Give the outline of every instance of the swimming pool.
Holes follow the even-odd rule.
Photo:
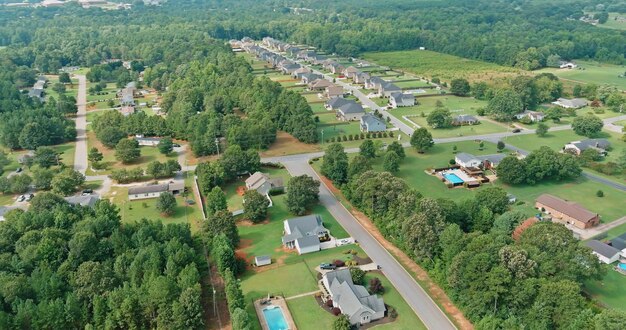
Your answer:
[[[454,173],[448,173],[443,175],[445,179],[454,184],[462,184],[464,181]]]
[[[278,306],[270,306],[263,309],[263,313],[267,324],[270,330],[285,330],[289,329],[281,308]]]
[[[626,263],[619,263],[618,266],[620,269],[626,271]]]

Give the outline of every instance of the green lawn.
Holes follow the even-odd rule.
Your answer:
[[[59,98],[59,93],[58,93],[52,89],[53,85],[59,82],[59,78],[58,75],[47,75],[48,81],[45,88],[45,93],[48,97],[52,97],[58,100]],[[64,94],[67,96],[71,96],[76,97],[78,90],[78,79],[72,79],[72,84],[65,84],[66,90]]]
[[[626,17],[626,14],[614,13],[609,13],[609,17],[606,23],[596,25],[596,26],[604,28],[614,29],[621,30],[626,30],[626,21],[622,20],[616,20],[617,17],[622,17],[622,18]]]
[[[294,320],[299,329],[304,330],[332,329],[332,325],[336,317],[321,308],[318,304],[314,296],[306,296],[287,301],[289,309]]]
[[[89,82],[87,86],[87,102],[96,102],[100,100],[104,100],[113,99],[117,98],[117,91],[118,89],[115,83],[107,83],[106,89],[101,90],[100,95],[96,94],[89,94],[88,92],[90,88],[95,86],[98,84]],[[102,103],[106,104],[106,101],[102,102]]]
[[[398,314],[397,318],[394,322],[375,327],[378,329],[426,329],[426,328],[421,321],[395,288],[391,284],[387,278],[383,275],[378,273],[367,273],[365,283],[367,288],[370,278],[378,277],[380,280],[385,290],[382,296],[386,304],[396,309]]]
[[[622,90],[626,90],[626,78],[618,76],[624,74],[626,70],[625,66],[614,65],[582,60],[575,60],[579,67],[575,69],[568,69],[548,68],[537,71],[537,73],[548,72],[555,74],[560,78],[582,83],[591,83],[599,85],[606,84],[614,85]]]
[[[472,81],[484,81],[503,76],[512,76],[520,72],[520,70],[495,64],[473,60],[466,59],[459,57],[426,50],[409,50],[407,51],[377,52],[365,53],[363,57],[367,60],[375,62],[380,65],[388,66],[394,69],[399,69],[422,76],[437,77],[443,80],[449,81],[456,78],[465,78]]]
[[[50,146],[52,148],[59,153],[60,153],[60,161],[62,162],[69,167],[73,167],[74,165],[75,152],[76,148],[75,142],[70,142],[58,145]]]
[[[590,294],[593,298],[597,300],[603,305],[609,308],[614,308],[626,311],[626,276],[621,274],[613,269],[614,265],[603,265],[607,269],[607,273],[602,280],[596,281],[588,281],[584,286],[584,290]]]

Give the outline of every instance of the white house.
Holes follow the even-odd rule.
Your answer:
[[[146,137],[140,136],[142,137],[137,137],[134,139],[138,142],[139,146],[157,146],[159,143],[161,139],[160,138],[152,137]]]
[[[559,68],[564,69],[572,69],[577,68],[577,64],[576,64],[573,62],[561,61],[559,65]]]
[[[144,186],[132,187],[128,189],[128,197],[130,201],[144,199],[156,198],[160,196],[163,192],[169,192],[173,194],[177,194],[184,191],[184,182],[180,181],[176,182],[173,181],[169,183],[148,185]]]
[[[393,108],[412,106],[416,105],[415,104],[415,98],[413,94],[407,93],[395,92],[397,93],[391,93],[390,96],[389,102]]]
[[[592,249],[592,253],[597,256],[600,261],[606,264],[610,264],[619,260],[621,253],[621,251],[614,247],[604,243],[597,240],[591,240],[586,243],[586,246]]]
[[[525,110],[525,111],[514,116],[519,120],[520,120],[527,117],[533,122],[538,122],[542,121],[545,117],[544,113],[542,112],[533,111]]]
[[[587,101],[583,99],[578,98],[574,99],[559,98],[557,101],[552,102],[552,104],[563,107],[564,108],[571,108],[575,109],[582,108],[586,106],[587,106]]]
[[[330,237],[330,233],[323,225],[322,219],[320,215],[314,214],[291,219],[289,219],[284,221],[284,235],[282,238],[282,242],[285,247],[295,249],[301,254],[315,252],[320,250],[320,244],[321,240],[328,240]]]
[[[455,162],[462,167],[469,168],[478,168],[482,163],[481,161],[472,155],[467,153],[459,153],[455,155]]]

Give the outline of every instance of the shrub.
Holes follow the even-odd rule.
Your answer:
[[[455,165],[456,164],[455,159],[450,159],[449,162],[450,165]]]
[[[596,196],[599,197],[604,197],[604,192],[602,190],[598,190],[596,193]]]
[[[333,307],[333,301],[329,299],[329,300],[326,301],[325,305],[328,307]]]
[[[347,136],[345,135],[343,135],[342,139],[344,142],[347,141]]]
[[[341,260],[337,259],[338,260],[334,260],[333,263],[336,267],[343,267],[345,266],[345,262]]]
[[[353,141],[353,136],[351,133],[349,136],[348,134],[348,139],[349,141]]]
[[[388,133],[387,132],[383,132],[383,137],[386,138],[388,137]]]
[[[365,134],[364,133],[360,133],[360,139],[364,139],[365,138]]]
[[[333,315],[335,316],[339,316],[341,314],[341,310],[339,308],[335,307],[332,310]]]
[[[392,319],[393,319],[397,318],[398,314],[396,309],[392,307],[389,307],[388,310],[388,316]]]
[[[393,131],[391,131],[388,133],[390,138],[391,136],[393,139],[394,135]]]
[[[366,134],[366,138],[369,139],[371,138],[371,134],[369,132]]]

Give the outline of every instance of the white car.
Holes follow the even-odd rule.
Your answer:
[[[23,195],[20,195],[17,199],[18,202],[22,202],[27,198]]]

